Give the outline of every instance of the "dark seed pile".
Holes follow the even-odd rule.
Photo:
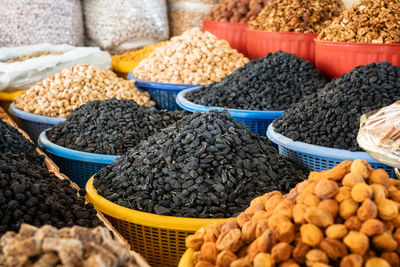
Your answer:
[[[184,116],[184,112],[172,111],[153,110],[138,105],[134,100],[119,100],[112,98],[107,100],[89,102],[72,111],[66,121],[62,122],[48,130],[46,134],[49,140],[61,146],[76,150],[93,153],[115,155],[121,155],[127,152],[131,148],[137,145],[141,140],[145,139],[156,132],[176,122]]]
[[[266,139],[250,132],[246,126],[234,120],[226,110],[201,113],[195,112],[144,141],[95,175],[94,186],[100,195],[117,204],[136,210],[159,214],[184,217],[213,218],[230,217],[245,209],[253,197],[275,190],[285,193],[306,177],[306,171],[279,155]]]
[[[22,223],[28,223],[37,226],[48,224],[61,228],[66,226],[81,225],[79,226],[94,227],[100,225],[100,221],[97,219],[95,211],[92,204],[85,204],[85,198],[77,196],[77,190],[70,187],[68,180],[61,180],[45,168],[29,162],[24,155],[9,152],[0,154],[0,234],[10,230],[17,231]]]
[[[266,57],[251,61],[224,78],[219,82],[204,86],[197,91],[186,95],[187,99],[195,103],[208,106],[250,110],[284,110],[288,109],[290,105],[299,101],[303,97],[314,93],[328,82],[310,63],[294,55],[280,51],[275,53],[266,55]]]
[[[28,140],[16,129],[0,119],[0,155],[9,152],[16,154],[23,155],[33,163],[40,164],[38,165],[44,166],[44,157],[40,155],[36,152],[36,146]]]
[[[299,103],[285,112],[283,116],[274,122],[275,130],[285,136],[297,141],[329,147],[349,150],[354,151],[361,151],[356,139],[358,133],[360,117],[364,114],[374,110],[387,106],[400,99],[400,67],[391,64],[386,62],[380,62],[358,67],[334,80],[325,86],[318,94],[316,98],[308,98],[304,101]]]

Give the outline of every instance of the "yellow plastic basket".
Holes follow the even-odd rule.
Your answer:
[[[193,259],[194,251],[193,249],[187,249],[185,253],[183,255],[179,263],[178,267],[194,267],[193,263]]]
[[[120,206],[111,202],[99,195],[93,185],[93,176],[88,182],[86,186],[86,199],[94,205],[95,209],[103,213],[116,229],[129,243],[132,249],[141,254],[149,263],[152,267],[161,266],[177,266],[180,259],[186,250],[185,242],[185,238],[193,233],[200,228],[212,222],[223,222],[228,219],[199,219],[157,215],[149,213],[137,211]]]
[[[9,115],[12,119],[18,123],[19,123],[19,119],[11,114],[9,112],[9,107],[15,98],[24,92],[26,92],[23,90],[18,90],[20,91],[10,92],[0,91],[0,105]]]

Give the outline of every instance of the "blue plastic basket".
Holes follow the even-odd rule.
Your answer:
[[[101,169],[106,166],[112,163],[118,156],[99,154],[83,152],[66,148],[53,143],[47,138],[45,130],[40,135],[38,140],[38,144],[50,157],[60,169],[60,171],[66,175],[81,188],[84,188],[88,180],[96,173]]]
[[[178,93],[185,89],[195,87],[199,85],[174,84],[163,83],[144,81],[137,78],[130,72],[128,75],[128,80],[135,79],[135,86],[140,90],[149,92],[150,95],[153,101],[155,101],[157,109],[165,109],[170,111],[180,110],[179,106],[176,103],[176,98]]]
[[[372,158],[365,152],[354,152],[342,149],[337,149],[304,143],[302,142],[294,141],[274,131],[272,123],[268,128],[267,135],[272,142],[278,145],[279,153],[309,169],[311,171],[320,171],[330,169],[334,167],[341,162],[345,160],[351,160],[360,159],[368,161],[373,168],[380,168],[385,170],[391,177],[396,178],[394,168],[379,162]]]
[[[43,116],[30,113],[24,111],[20,109],[16,108],[14,103],[10,104],[9,112],[19,118],[20,124],[20,128],[26,132],[30,136],[32,140],[36,143],[41,132],[52,127],[57,124],[65,120],[65,118],[60,118]]]
[[[186,94],[199,90],[200,86],[196,87],[187,89],[179,93],[177,97],[176,101],[179,106],[185,110],[192,112],[197,111],[202,112],[206,112],[210,110],[215,109],[221,110],[226,109],[232,116],[235,120],[239,121],[248,126],[251,131],[260,135],[265,136],[269,124],[271,124],[273,120],[282,116],[284,111],[255,111],[251,110],[229,109],[217,107],[210,107],[196,104],[190,101],[185,98]]]

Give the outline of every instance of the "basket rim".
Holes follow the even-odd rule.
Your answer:
[[[351,160],[360,159],[368,161],[370,163],[381,163],[375,160],[371,157],[365,152],[353,152],[348,150],[332,148],[317,145],[309,144],[303,142],[295,141],[289,138],[282,135],[275,131],[272,123],[268,126],[267,133],[267,137],[274,143],[278,145],[301,153],[330,158],[333,158],[341,160]]]
[[[133,75],[133,70],[128,73],[127,79],[130,80],[134,80],[135,82],[135,86],[138,87],[161,90],[168,91],[172,91],[183,90],[189,88],[199,86],[197,85],[177,84],[164,83],[149,81],[147,81],[140,79]]]
[[[15,103],[14,102],[10,105],[9,109],[10,113],[17,117],[21,119],[27,120],[39,123],[50,124],[57,124],[66,120],[65,118],[51,117],[33,114],[28,112],[26,112],[20,109],[15,107]]]
[[[52,142],[47,138],[46,130],[41,132],[38,139],[38,143],[39,147],[43,148],[47,152],[53,154],[60,157],[66,158],[71,160],[82,161],[93,163],[104,164],[112,164],[114,160],[121,156],[113,155],[99,154],[79,151],[63,147]]]
[[[267,111],[247,110],[235,109],[219,107],[213,107],[205,106],[194,103],[190,101],[185,98],[186,94],[192,92],[199,90],[203,86],[198,86],[193,88],[189,88],[179,92],[176,98],[176,103],[182,108],[188,111],[193,112],[195,111],[206,112],[210,110],[226,110],[235,118],[261,119],[274,119],[283,115],[284,111]]]
[[[0,91],[0,101],[13,101],[16,97],[25,92],[24,90],[19,90],[17,91],[10,92],[4,91]]]
[[[114,203],[97,194],[97,190],[93,187],[94,175],[88,181],[85,188],[86,190],[86,197],[87,201],[93,204],[99,211],[112,217],[121,220],[150,227],[181,231],[196,231],[202,227],[212,222],[225,222],[230,218],[190,218],[159,215],[135,210],[124,207]]]
[[[178,267],[193,267],[193,260],[194,250],[192,248],[188,248],[182,256],[179,262]]]
[[[310,33],[292,32],[280,32],[268,31],[253,29],[248,28],[247,31],[251,33],[256,33],[268,35],[288,36],[303,36],[312,37],[316,37],[320,34],[318,33]]]
[[[398,48],[400,47],[400,43],[379,43],[377,44],[373,43],[369,43],[351,42],[338,42],[322,40],[315,39],[315,43],[317,44],[337,46],[360,46],[369,47],[367,46],[374,47],[394,47]]]
[[[226,22],[216,21],[207,19],[203,19],[203,26],[204,28],[204,24],[220,25],[227,26],[233,26],[242,28],[240,30],[244,29],[244,30],[248,28],[249,24],[247,23],[242,23]],[[208,31],[206,28],[205,31]]]

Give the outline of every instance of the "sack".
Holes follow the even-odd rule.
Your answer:
[[[169,34],[167,13],[167,9],[165,0],[84,0],[83,4],[86,32],[89,38],[99,45],[102,49],[111,50],[127,50],[141,47],[164,40],[169,39]]]
[[[190,28],[197,27],[202,28],[202,22],[204,17],[212,7],[218,4],[222,0],[193,0],[189,1],[173,0],[168,0],[169,20],[170,26],[171,36],[175,36],[180,35],[188,29]]]
[[[111,58],[109,54],[96,47],[75,47],[68,45],[62,45],[40,44],[41,45],[15,47],[9,48],[0,48],[0,91],[5,90],[9,92],[26,89],[47,77],[52,75],[60,71],[65,68],[81,64],[88,64],[95,65],[104,69],[111,69]],[[36,57],[20,61],[16,61],[18,57],[27,56],[40,52],[48,52],[51,54]],[[13,59],[11,63],[6,62],[11,59]]]
[[[398,101],[393,104],[384,108],[383,108],[376,112],[371,114],[366,114],[361,117],[360,122],[361,126],[357,138],[358,144],[372,157],[378,161],[390,166],[398,168],[400,167],[400,101]]]
[[[1,1],[0,8],[0,46],[8,46],[33,45],[42,43],[63,44],[68,44],[82,47],[84,38],[83,35],[83,25],[81,1],[77,0],[9,0],[7,1]]]

